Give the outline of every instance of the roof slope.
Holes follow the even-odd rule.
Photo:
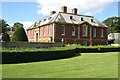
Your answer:
[[[108,27],[96,19],[92,16],[80,15],[75,15],[71,13],[66,13],[58,12],[60,13],[56,13],[52,15],[51,15],[48,17],[44,19],[38,20],[40,21],[34,22],[36,23],[27,29],[32,29],[30,28],[41,26],[55,22],[59,23],[63,23],[76,24],[81,24],[85,22],[87,22],[93,26],[104,27]],[[81,18],[83,18],[83,21],[81,21]],[[92,18],[93,21],[91,21]]]

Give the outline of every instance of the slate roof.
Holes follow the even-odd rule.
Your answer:
[[[101,27],[108,27],[96,19],[92,16],[80,15],[77,14],[77,15],[70,13],[66,13],[58,12],[60,13],[56,13],[52,15],[51,15],[48,17],[44,19],[42,19],[36,22],[31,26],[27,29],[31,29],[35,27],[41,26],[55,22],[59,23],[63,23],[76,24],[81,24],[85,22],[87,22],[93,26],[94,26],[98,27],[96,26]],[[81,21],[81,18],[83,18],[83,21]],[[93,20],[91,23],[91,18]]]

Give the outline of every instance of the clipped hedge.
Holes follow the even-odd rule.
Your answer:
[[[72,57],[79,54],[80,53],[95,53],[95,52],[99,53],[102,52],[100,53],[105,52],[118,52],[120,51],[120,47],[106,46],[95,46],[91,47],[87,46],[88,47],[84,46],[65,46],[67,47],[62,47],[46,48],[9,48],[5,49],[7,48],[0,49],[1,52],[2,50],[2,62],[3,64],[16,63],[34,62],[39,61],[43,61],[52,60],[66,58]]]
[[[40,51],[26,52],[3,52],[2,55],[2,62],[3,64],[16,63],[21,63],[30,62],[43,61],[52,60],[66,58],[72,57],[76,55],[76,51],[74,48],[73,50],[69,50],[57,51]]]
[[[119,52],[120,50],[120,48],[118,47],[114,47],[116,48],[76,48],[76,52],[79,53],[95,53],[98,52],[96,53],[101,52]]]

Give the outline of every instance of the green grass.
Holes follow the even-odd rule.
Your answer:
[[[110,52],[106,53],[82,53],[81,56],[74,57],[66,59],[54,60],[50,61],[36,62],[29,63],[13,64],[6,64],[2,65],[3,69],[2,68],[3,72],[2,77],[5,78],[117,78],[118,76],[118,52]]]

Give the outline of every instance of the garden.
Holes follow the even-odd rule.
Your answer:
[[[46,61],[38,62],[25,63],[13,64],[3,64],[2,69],[3,67],[2,72],[3,72],[2,75],[3,78],[117,78],[118,76],[118,52],[108,52],[103,54],[99,53],[85,53],[87,54],[81,53],[81,56],[78,56],[70,58],[57,60]]]
[[[118,52],[120,49],[119,47],[107,46],[86,46],[72,45],[70,46],[60,47],[42,48],[1,48],[0,51],[2,51],[2,57],[3,61],[2,68],[2,77],[5,78],[118,78]]]

